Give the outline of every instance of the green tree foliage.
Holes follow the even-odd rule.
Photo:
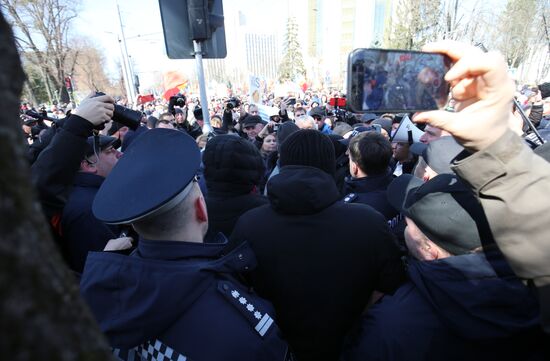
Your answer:
[[[296,79],[306,74],[301,48],[298,39],[298,25],[295,18],[292,17],[287,20],[284,54],[278,70],[280,82],[298,80]]]

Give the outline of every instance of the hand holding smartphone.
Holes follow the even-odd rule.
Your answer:
[[[348,61],[348,106],[354,112],[396,113],[405,112],[416,112],[443,108],[448,100],[449,90],[449,84],[443,80],[452,63],[450,58],[443,54],[398,50],[376,49],[357,49],[350,53]]]

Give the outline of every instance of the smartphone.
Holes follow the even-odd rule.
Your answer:
[[[449,57],[442,54],[413,51],[381,49],[356,49],[351,52],[348,58],[348,76],[347,103],[350,110],[359,113],[363,112],[386,113],[414,112],[439,109],[444,107],[447,102],[449,93],[449,84],[443,79],[452,63]]]
[[[291,97],[293,98],[288,98],[287,100],[287,104],[288,106],[295,105],[296,103],[296,98]]]

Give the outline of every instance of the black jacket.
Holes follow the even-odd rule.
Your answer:
[[[64,123],[63,128],[55,135],[47,148],[41,152],[38,158],[32,167],[32,176],[39,193],[44,212],[54,231],[54,235],[66,260],[72,269],[81,273],[87,252],[91,250],[102,250],[109,239],[118,237],[118,229],[109,227],[98,221],[91,212],[91,207],[95,194],[104,178],[93,175],[84,175],[78,172],[79,167],[87,149],[87,137],[92,134],[93,125],[86,120],[75,115],[71,115]]]
[[[277,315],[277,322],[299,360],[338,360],[344,336],[362,313],[373,290],[391,294],[405,278],[398,250],[384,218],[369,206],[339,202],[340,196],[332,176],[316,168],[299,166],[286,166],[281,168],[281,172],[269,181],[268,190],[270,204],[249,211],[240,218],[231,237],[230,244],[234,246],[245,240],[249,242],[258,260],[258,267],[248,277],[259,294],[273,302]]]
[[[360,203],[369,205],[382,214],[389,222],[400,213],[388,203],[386,190],[388,186],[394,178],[389,168],[386,173],[379,175],[369,176],[362,178],[348,178],[345,180],[344,191],[345,194],[344,201],[348,203]]]
[[[93,251],[97,252],[102,251],[109,240],[120,237],[120,227],[112,225],[108,225],[96,219],[92,212],[92,205],[94,198],[105,178],[94,174],[78,172],[74,181],[74,186],[65,206],[61,218],[61,230],[64,247],[67,251],[67,260],[71,269],[79,273],[82,273],[88,252]]]
[[[64,123],[63,127],[53,138],[48,147],[41,152],[31,169],[33,181],[38,190],[41,203],[48,220],[61,213],[72,187],[73,181],[87,148],[87,137],[92,135],[93,125],[83,118],[76,115],[71,115]]]
[[[207,240],[221,232],[225,235],[231,234],[240,216],[251,209],[267,204],[268,199],[256,193],[241,194],[219,193],[213,191],[209,191],[206,200],[209,217],[209,227]]]
[[[206,201],[209,217],[209,229],[207,240],[221,232],[229,237],[239,217],[248,210],[266,204],[268,199],[259,195],[257,188],[264,176],[263,160],[258,150],[248,141],[233,135],[220,135],[209,141],[203,155],[204,173],[207,189]]]
[[[130,257],[107,252],[91,253],[81,283],[81,291],[119,360],[218,360],[251,361],[262,360],[287,361],[287,344],[282,340],[277,326],[273,321],[273,309],[270,304],[245,288],[232,275],[241,270],[254,267],[255,259],[250,249],[244,245],[233,253],[222,257],[223,244],[206,244],[176,241],[142,240],[137,249]]]
[[[501,256],[492,256],[490,264],[482,252],[429,261],[410,261],[407,269],[411,280],[398,289],[393,296],[387,296],[370,308],[362,320],[358,336],[350,337],[349,348],[341,359],[346,361],[397,360],[419,361],[440,360],[482,360],[486,361],[525,360],[544,360],[540,350],[547,344],[542,338],[542,332],[538,325],[539,307],[534,290],[527,287],[517,278]]]
[[[33,182],[37,189],[44,214],[52,229],[52,234],[66,259],[67,259],[67,250],[61,236],[61,214],[72,188],[74,178],[78,170],[87,146],[87,137],[92,134],[93,125],[85,119],[72,114],[64,123],[62,127],[55,135],[49,144],[40,154],[32,166],[31,171]]]

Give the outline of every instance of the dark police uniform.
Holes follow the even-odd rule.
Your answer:
[[[400,213],[396,209],[392,207],[387,199],[387,188],[393,179],[392,173],[389,170],[383,174],[359,178],[355,178],[349,177],[345,179],[344,192],[346,195],[343,200],[347,203],[360,203],[369,205],[382,214],[389,223]]]
[[[218,243],[204,243],[142,239],[135,253],[130,256],[104,252],[89,254],[81,282],[81,291],[106,335],[117,357],[126,360],[290,360],[287,344],[282,339],[278,328],[273,319],[274,313],[271,304],[248,290],[233,277],[234,273],[252,269],[256,263],[254,255],[246,244],[226,255],[222,254],[226,242],[223,237]],[[200,165],[200,153],[196,144],[189,136],[177,131],[165,129],[154,129],[139,137],[120,160],[101,187],[93,204],[93,211],[96,217],[107,223],[131,223],[161,209],[163,213],[174,199],[182,200]],[[120,207],[120,198],[126,198],[126,206]],[[142,183],[153,185],[145,188]]]

